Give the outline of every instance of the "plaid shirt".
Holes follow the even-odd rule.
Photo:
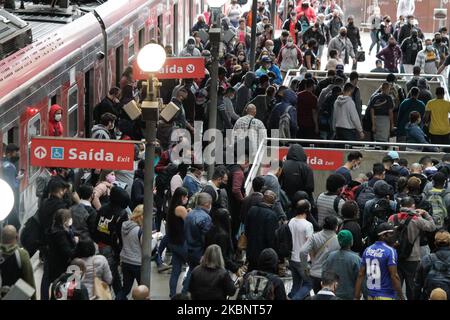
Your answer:
[[[255,153],[258,149],[259,145],[267,135],[266,129],[262,121],[259,120],[250,115],[245,115],[247,116],[240,117],[236,122],[233,128],[233,139],[237,138],[241,138],[248,133],[250,144],[251,142],[250,150]]]
[[[421,72],[426,74],[428,73],[432,74],[437,73],[437,68],[436,63],[437,65],[440,61],[439,54],[435,48],[433,48],[433,50],[429,52],[425,49],[421,51],[417,54],[415,65],[415,66],[419,66],[421,68]]]

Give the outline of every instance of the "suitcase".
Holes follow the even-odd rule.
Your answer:
[[[133,120],[134,120],[141,116],[142,112],[140,108],[138,106],[135,100],[132,100],[124,106],[123,109],[132,121]]]

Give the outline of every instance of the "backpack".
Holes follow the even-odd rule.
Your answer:
[[[200,192],[197,192],[191,196],[188,201],[187,208],[194,209],[197,205],[198,196]]]
[[[282,258],[289,257],[292,251],[293,245],[292,234],[290,230],[289,225],[286,223],[282,223],[275,231],[275,243],[274,248],[280,258]]]
[[[449,259],[444,260],[439,257],[437,253],[430,254],[431,263],[431,267],[428,273],[425,278],[424,285],[424,290],[428,298],[433,289],[439,288],[443,289],[447,294],[447,300],[450,300],[450,263]]]
[[[378,226],[382,223],[387,222],[391,214],[392,210],[390,206],[390,201],[384,198],[377,200],[372,207],[371,210],[372,221],[369,227],[368,234],[369,239],[370,243],[374,243],[377,239],[376,231]]]
[[[13,255],[10,255],[10,256],[5,259],[3,256],[3,253],[1,249],[0,252],[0,300],[9,292],[10,288],[9,286],[5,285],[3,285],[2,273],[1,272],[3,266],[6,261],[9,261],[9,259],[13,259],[13,256],[15,257],[17,267],[18,267],[17,271],[21,273],[22,267],[22,261],[20,255],[19,249],[17,248],[16,248]]]
[[[280,138],[291,138],[290,129],[291,117],[289,113],[293,106],[290,105],[282,114],[280,117],[279,122],[279,128]]]
[[[443,227],[447,224],[448,213],[442,197],[441,194],[435,193],[431,193],[427,199],[431,206],[431,214],[435,223],[436,227],[439,229]]]
[[[238,300],[274,300],[275,296],[274,291],[274,286],[271,280],[267,277],[267,273],[258,270],[254,270],[246,275],[243,282],[241,289],[240,296]]]
[[[332,103],[335,97],[333,97],[330,92],[326,97],[322,106],[319,110],[319,115],[318,119],[319,125],[319,129],[322,131],[330,132],[331,130],[332,123],[333,109],[334,104]]]
[[[38,211],[25,222],[23,229],[20,234],[20,242],[24,249],[28,251],[30,257],[32,257],[41,246],[45,244],[45,230],[43,229],[38,216]]]
[[[394,225],[396,228],[397,244],[396,248],[398,256],[399,261],[409,258],[412,252],[415,242],[420,235],[420,232],[414,240],[412,244],[408,238],[408,226],[413,217],[414,216],[408,215],[408,216],[404,223],[401,223],[399,219],[399,214],[395,214],[393,219],[394,221]]]
[[[356,200],[358,193],[358,188],[359,190],[361,185],[359,182],[353,181],[343,189],[340,195],[341,198],[346,201],[355,200]]]
[[[359,192],[356,197],[356,201],[359,207],[361,213],[363,213],[366,202],[375,198],[375,194],[373,188],[369,186],[367,182],[366,182],[361,185],[361,188]]]
[[[371,115],[370,111],[371,107],[370,105],[366,108],[365,113],[362,119],[362,124],[363,130],[368,132],[372,132],[372,122]]]

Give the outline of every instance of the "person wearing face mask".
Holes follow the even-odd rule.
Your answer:
[[[353,64],[356,64],[355,53],[353,46],[350,40],[347,36],[347,29],[344,27],[340,27],[339,35],[334,37],[330,42],[328,47],[328,51],[335,50],[338,52],[338,55],[345,64],[349,64],[349,58],[351,57],[353,61]]]
[[[397,73],[399,72],[398,68],[398,64],[400,63],[402,56],[402,52],[401,48],[397,45],[397,43],[395,39],[392,35],[389,39],[388,46],[387,46],[383,49],[377,53],[376,57],[381,60],[384,61],[384,67],[389,71],[393,73]]]
[[[407,23],[400,28],[398,42],[402,44],[403,40],[410,36],[413,30],[417,30],[418,34],[418,37],[423,40],[424,36],[422,32],[419,28],[415,26],[415,17],[412,15],[408,15],[407,18]]]
[[[71,260],[76,257],[76,251],[79,238],[75,236],[72,227],[72,216],[70,210],[64,209],[60,209],[56,211],[51,229],[48,236],[49,242],[49,246],[47,258],[48,260],[48,279],[51,283],[58,278],[61,274],[65,272]]]
[[[432,40],[428,38],[425,42],[425,48],[417,54],[416,60],[415,62],[415,66],[420,66],[422,73],[427,74],[437,74],[440,61],[440,56],[436,48],[432,44]]]
[[[284,79],[289,69],[296,69],[303,63],[303,59],[301,51],[299,47],[295,45],[292,37],[288,37],[286,44],[280,51],[277,61],[278,65],[280,65],[280,69],[282,78]]]
[[[114,114],[107,112],[102,115],[100,119],[100,123],[93,126],[91,132],[91,138],[96,139],[100,139],[111,140],[113,137],[111,133],[114,130],[115,126],[115,122],[117,118]]]
[[[302,26],[300,22],[297,18],[297,15],[295,11],[291,11],[289,18],[284,22],[282,28],[283,30],[287,30],[294,41],[294,43],[297,43],[298,39],[298,33],[302,31]]]
[[[405,73],[413,73],[414,64],[415,64],[418,53],[423,50],[422,41],[419,39],[417,30],[413,30],[411,33],[411,36],[407,37],[401,44],[402,56],[402,62]]]
[[[339,35],[340,31],[341,28],[344,27],[344,24],[342,20],[338,11],[336,10],[335,10],[332,15],[332,17],[328,24],[330,29],[330,33],[333,38]]]
[[[315,53],[319,59],[322,54],[324,45],[327,41],[324,33],[321,27],[319,20],[315,23],[315,24],[307,28],[305,32],[304,32],[302,36],[303,42],[304,44],[308,43],[308,41],[312,39],[316,40],[317,44],[317,48],[313,48],[315,49]]]
[[[98,184],[94,188],[92,204],[95,209],[98,210],[105,204],[109,201],[110,191],[113,186],[113,184],[116,180],[115,173],[110,170],[103,170],[100,174],[99,180]]]
[[[348,23],[346,27],[347,29],[347,36],[351,43],[352,43],[355,54],[356,55],[358,51],[358,47],[362,47],[360,36],[359,29],[354,23],[354,16],[350,15],[347,19]]]
[[[448,55],[449,53],[449,49],[447,45],[443,42],[443,38],[441,34],[442,33],[436,32],[433,41],[433,46],[437,51],[439,54],[441,63],[443,63],[445,59]]]
[[[188,291],[192,270],[200,264],[200,260],[204,253],[205,247],[205,236],[212,227],[212,220],[210,214],[212,206],[212,198],[208,193],[200,192],[197,197],[197,201],[196,206],[193,210],[189,212],[184,220],[184,235],[187,245],[187,262],[189,266],[189,270],[184,281],[182,293],[186,293]]]
[[[196,41],[194,37],[189,37],[186,43],[186,45],[180,53],[179,56],[182,57],[199,57],[202,55],[201,54],[200,50],[196,48]]]
[[[381,44],[382,48],[386,47],[388,44],[389,38],[394,35],[393,34],[393,27],[391,22],[391,18],[389,16],[385,16],[382,23],[380,24],[379,37]]]
[[[55,104],[50,107],[49,115],[48,132],[49,137],[50,136],[62,136],[64,130],[62,122],[62,107],[56,104]]]
[[[289,31],[287,30],[282,30],[281,33],[281,35],[273,40],[274,46],[273,53],[277,56],[278,56],[281,49],[286,43],[289,36]]]
[[[377,226],[376,231],[378,239],[376,242],[365,250],[362,257],[362,261],[355,287],[355,291],[354,300],[361,300],[361,291],[363,282],[366,278],[366,283],[368,290],[368,300],[395,300],[393,299],[405,300],[403,293],[397,268],[398,262],[398,256],[396,251],[393,247],[395,240],[394,234],[395,230],[392,224],[385,222]],[[376,265],[376,270],[373,269]]]
[[[346,185],[350,184],[353,179],[351,173],[352,170],[358,170],[360,166],[362,161],[363,155],[358,151],[353,151],[348,154],[346,163],[343,166],[336,170],[336,173],[341,174],[346,180]]]

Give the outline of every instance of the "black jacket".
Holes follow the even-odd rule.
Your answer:
[[[363,249],[362,235],[361,228],[358,222],[358,219],[344,219],[342,230],[348,230],[352,233],[353,239],[353,244],[351,248],[352,251],[355,252],[360,255],[362,253]]]
[[[234,262],[233,259],[234,252],[232,244],[230,235],[226,232],[217,226],[213,226],[208,232],[205,237],[205,247],[208,247],[210,245],[215,244],[221,247],[222,253],[224,260],[226,269],[234,273],[239,269],[240,265]]]
[[[317,45],[323,45],[326,43],[326,39],[324,35],[320,29],[316,30],[318,31],[313,31],[313,26],[311,26],[305,31],[302,37],[303,37],[303,43],[306,44],[310,39],[314,39],[317,41]]]
[[[413,39],[412,37],[408,37],[401,43],[402,57],[402,62],[405,64],[409,64],[414,65],[416,60],[417,54],[423,49],[422,44],[422,43],[419,38]]]
[[[246,216],[250,209],[252,207],[262,202],[263,198],[263,194],[259,192],[254,192],[249,195],[250,196],[245,197],[242,203],[241,210],[241,221],[245,223]]]
[[[126,209],[130,202],[130,198],[127,192],[121,188],[116,186],[111,189],[110,198],[110,203],[109,203],[101,207],[98,213],[96,221],[96,230],[94,234],[94,240],[98,243],[100,242],[106,245],[112,246],[117,255],[120,251],[122,246],[121,231],[122,225],[124,221],[128,220],[128,217]]]
[[[257,267],[257,263],[260,253],[266,248],[274,248],[275,235],[275,231],[278,227],[278,217],[272,208],[272,207],[265,203],[261,203],[252,207],[248,213],[245,222],[245,233],[247,237],[247,250],[246,252],[247,258],[250,264],[250,269]]]
[[[96,125],[100,123],[101,116],[106,113],[110,113],[114,115],[119,116],[119,112],[117,104],[111,100],[107,97],[105,97],[100,103],[95,106],[93,112],[93,117]]]
[[[38,217],[44,232],[47,233],[49,232],[53,224],[54,217],[57,210],[62,209],[67,209],[69,208],[66,202],[62,199],[57,198],[52,196],[48,197],[50,198],[44,200],[38,212]]]
[[[258,271],[268,272],[267,276],[274,286],[274,300],[286,300],[286,294],[285,287],[283,282],[277,274],[278,268],[278,257],[274,249],[268,248],[262,251],[258,259]]]
[[[286,193],[291,201],[293,201],[294,193],[300,190],[307,192],[311,200],[314,189],[314,179],[313,172],[307,164],[307,158],[302,146],[298,144],[292,144],[289,149],[286,160],[283,164],[282,173],[280,179],[282,188]]]
[[[130,209],[133,210],[137,205],[142,204],[143,204],[144,198],[144,174],[143,170],[136,170],[135,172],[134,179],[131,190],[131,204]]]
[[[361,45],[360,34],[358,27],[357,27],[354,25],[348,25],[346,26],[347,30],[347,36],[349,40],[350,40],[352,44],[354,49]]]
[[[225,300],[227,296],[231,296],[235,294],[236,288],[228,272],[224,269],[212,269],[198,265],[192,272],[189,284],[189,291],[191,294],[192,300]]]
[[[48,257],[49,273],[49,281],[51,282],[58,278],[61,274],[65,272],[71,261],[75,257],[76,253],[76,244],[74,239],[73,232],[67,231],[61,227],[56,227],[51,230],[49,237],[49,249],[47,259]]]
[[[422,32],[419,28],[417,28],[414,26],[407,23],[401,27],[399,32],[398,43],[402,43],[405,39],[411,36],[411,31],[415,29],[418,31],[418,38],[422,39],[423,41],[424,36]]]
[[[87,237],[90,238],[91,236],[91,232],[95,229],[96,213],[95,209],[91,207],[87,207],[82,204],[77,204],[73,206],[72,205],[71,210],[73,222],[73,227],[75,234],[85,238]]]

